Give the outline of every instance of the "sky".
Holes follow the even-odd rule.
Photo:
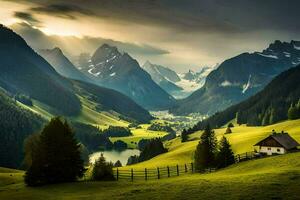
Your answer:
[[[37,35],[41,35],[49,41],[53,39],[60,40],[56,45],[62,45],[63,40],[65,45],[76,47],[67,49],[73,55],[82,52],[92,53],[101,42],[109,42],[118,46],[128,52],[142,64],[147,60],[153,63],[164,65],[181,72],[191,69],[196,70],[204,66],[211,66],[244,52],[260,51],[276,40],[286,41],[295,40],[300,40],[300,0],[294,0],[226,0],[99,0],[74,0],[70,1],[64,0],[0,0],[0,22],[7,26],[16,27],[16,23],[22,23],[18,30],[20,34],[27,33],[27,39],[31,41],[31,45],[39,47],[38,43],[42,41],[36,39]],[[67,42],[77,40],[72,46]]]

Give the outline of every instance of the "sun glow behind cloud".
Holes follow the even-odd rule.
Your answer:
[[[24,21],[48,35],[73,36],[81,38],[86,36],[93,37],[99,37],[138,45],[145,44],[170,53],[164,54],[133,55],[141,64],[146,60],[159,64],[173,67],[180,71],[184,71],[188,68],[196,69],[206,65],[212,66],[240,53],[248,51],[259,51],[278,38],[283,41],[299,40],[299,23],[292,19],[299,19],[298,13],[289,11],[297,8],[296,3],[291,2],[294,6],[288,5],[275,0],[271,5],[264,1],[253,0],[235,3],[230,1],[226,2],[211,0],[188,0],[184,1],[176,0],[146,1],[148,0],[135,1],[117,0],[113,1],[107,0],[89,0],[82,4],[82,0],[65,1],[61,0],[0,0],[0,22],[8,26],[18,22]],[[251,10],[255,10],[256,14],[252,15]],[[279,8],[282,15],[278,15]]]

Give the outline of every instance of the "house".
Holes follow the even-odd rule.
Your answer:
[[[287,133],[281,132],[283,133],[276,133],[274,130],[273,133],[271,135],[264,139],[260,141],[257,144],[253,145],[259,148],[258,152],[264,154],[270,155],[275,154],[284,154],[290,151],[297,150],[297,147],[300,146],[298,142],[294,139]]]

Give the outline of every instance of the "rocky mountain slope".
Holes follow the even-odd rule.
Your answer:
[[[90,80],[74,66],[71,62],[63,53],[57,46],[56,48],[52,49],[50,49],[40,50],[38,53],[51,64],[58,73],[65,77],[73,79],[78,80],[89,82]]]
[[[151,110],[166,109],[172,107],[176,104],[176,100],[159,86],[152,80],[150,75],[139,66],[138,62],[134,59],[128,54],[119,52],[117,48],[104,44],[96,50],[88,64],[85,66],[81,67],[83,72],[95,81],[99,85],[117,90],[131,98],[139,104],[144,107]]]
[[[223,62],[217,69],[213,71],[207,76],[206,81],[203,87],[196,91],[190,96],[180,102],[178,107],[171,111],[177,114],[186,114],[194,112],[198,112],[205,115],[211,115],[228,107],[244,100],[260,91],[278,74],[300,63],[300,42],[295,41],[287,42],[276,41],[268,46],[269,47],[261,52],[249,53],[244,53]]]

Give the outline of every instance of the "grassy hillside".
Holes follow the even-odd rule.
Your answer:
[[[226,169],[210,174],[193,174],[176,177],[157,180],[142,181],[131,182],[127,181],[109,182],[85,182],[51,185],[38,188],[29,188],[24,185],[22,178],[24,172],[4,169],[0,169],[0,199],[8,199],[12,200],[25,199],[29,199],[33,200],[40,199],[47,200],[62,199],[64,200],[89,199],[184,199],[187,197],[190,199],[298,199],[300,194],[300,153],[294,153],[285,155],[250,161],[236,164]]]
[[[271,133],[273,129],[278,132],[283,130],[287,132],[299,142],[300,142],[300,120],[295,120],[291,121],[287,121],[280,123],[268,126],[262,127],[248,127],[244,125],[232,128],[233,133],[225,135],[231,144],[235,154],[243,153],[253,151],[253,145],[257,142]],[[170,165],[183,164],[192,162],[193,158],[193,154],[199,141],[200,136],[202,132],[199,131],[189,136],[192,141],[181,143],[181,138],[177,138],[173,140],[169,141],[165,144],[169,151],[169,152],[160,155],[150,160],[134,165],[127,167],[128,168],[150,168]],[[215,129],[216,137],[221,138],[224,134],[226,128]]]
[[[137,143],[142,139],[149,139],[153,138],[162,137],[169,133],[162,131],[155,131],[147,130],[147,128],[151,125],[147,124],[143,124],[142,123],[141,128],[135,129],[137,128],[132,128],[131,131],[133,134],[132,136],[124,137],[113,137],[109,139],[113,142],[117,140],[121,140],[127,143],[128,147],[131,148],[137,148]]]
[[[80,112],[76,115],[68,118],[70,119],[79,122],[89,124],[100,127],[101,128],[106,128],[110,125],[117,126],[128,126],[129,122],[122,120],[118,117],[119,113],[111,113],[103,111],[96,111],[95,104],[94,102],[88,100],[88,99],[81,97],[78,98],[80,99],[82,106]],[[33,106],[28,106],[19,102],[18,101],[18,105],[35,113],[38,114],[44,118],[44,119],[49,120],[55,116],[57,115],[57,111],[50,107],[38,101],[34,100],[33,101]]]

